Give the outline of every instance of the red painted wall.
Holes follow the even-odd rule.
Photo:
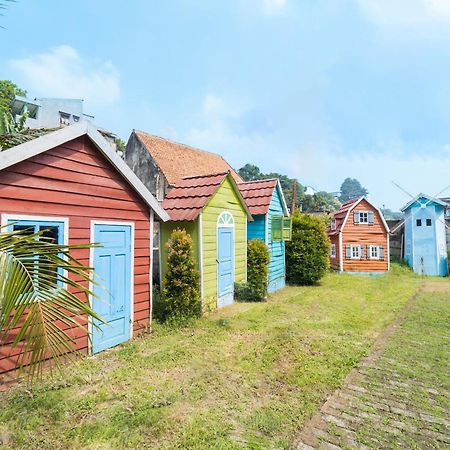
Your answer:
[[[0,172],[0,214],[11,214],[65,217],[69,219],[69,244],[89,243],[91,220],[133,221],[135,225],[134,292],[134,333],[148,326],[150,315],[150,282],[149,278],[150,262],[150,235],[149,208],[87,137],[80,137]],[[7,344],[0,347],[0,373],[16,368],[17,355],[20,349],[13,349]],[[76,339],[77,348],[86,352],[88,343],[86,329],[74,329],[70,331]],[[89,249],[73,250],[73,255],[85,264],[89,265]]]

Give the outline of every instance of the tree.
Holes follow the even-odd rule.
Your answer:
[[[261,173],[259,167],[256,166],[248,163],[245,166],[241,167],[238,171],[238,173],[244,181],[251,181],[259,179],[261,179]]]
[[[193,242],[191,236],[183,229],[175,229],[172,233],[169,241],[166,245],[168,249],[167,270],[164,280],[163,287],[163,298],[166,317],[182,319],[188,317],[197,317],[201,314],[200,291],[200,275],[193,258]]]
[[[259,167],[248,163],[238,170],[239,175],[246,181],[251,181],[261,179],[265,179],[278,178],[285,196],[286,201],[289,207],[292,205],[292,198],[293,192],[294,180],[284,175],[274,172],[269,173],[265,174],[260,171]],[[301,203],[303,197],[303,193],[304,189],[298,181],[297,183],[296,206],[299,207]]]
[[[347,177],[344,181],[341,186],[340,190],[341,194],[339,199],[343,203],[349,200],[367,195],[368,191],[363,187],[357,179]]]
[[[330,193],[321,191],[315,193],[312,195],[304,195],[302,201],[302,212],[333,212],[337,210],[341,205],[339,201]]]
[[[325,274],[329,268],[329,241],[326,232],[326,226],[320,218],[300,213],[297,210],[292,217],[292,240],[286,243],[286,276],[288,283],[296,285],[312,285],[317,283]]]
[[[26,96],[26,91],[21,88],[11,81],[7,80],[0,80],[0,114],[3,112],[11,113],[11,105],[16,95],[22,96]]]
[[[60,368],[63,359],[70,358],[77,354],[75,350],[75,341],[64,329],[76,327],[86,328],[88,317],[104,323],[103,319],[89,306],[88,297],[91,293],[87,287],[92,280],[90,268],[86,267],[71,256],[70,251],[75,248],[89,248],[93,245],[68,246],[56,244],[43,237],[43,231],[31,235],[24,231],[1,231],[0,236],[0,346],[10,342],[13,348],[22,347],[18,359],[19,366],[26,368],[31,379],[36,375],[41,376],[44,361],[50,357],[49,362]],[[81,298],[73,293],[73,291],[81,292]]]

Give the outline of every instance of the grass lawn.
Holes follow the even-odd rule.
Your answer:
[[[240,303],[195,322],[192,326],[178,330],[155,324],[153,334],[144,336],[110,351],[68,366],[64,374],[51,377],[30,389],[20,386],[0,395],[0,439],[7,443],[1,448],[52,449],[89,448],[212,448],[216,449],[259,448],[287,448],[300,428],[366,353],[381,330],[394,319],[405,303],[418,289],[423,281],[405,269],[394,266],[391,275],[376,277],[329,274],[318,287],[290,287],[272,296],[267,303]]]

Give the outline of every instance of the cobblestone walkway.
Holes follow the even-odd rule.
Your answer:
[[[450,327],[449,311],[450,297],[450,282],[443,290],[441,283],[434,289],[432,284],[425,285],[424,290],[410,301],[399,318],[383,334],[376,342],[370,354],[349,374],[342,388],[334,393],[305,427],[297,438],[294,448],[305,450],[319,449],[330,450],[343,448],[368,449],[390,448],[409,449],[450,448],[450,388],[448,380],[449,366],[449,347],[448,338]]]

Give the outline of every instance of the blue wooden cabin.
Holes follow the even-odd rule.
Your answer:
[[[442,200],[433,198],[424,194],[419,194],[402,208],[405,215],[404,224],[404,258],[410,267],[417,273],[422,275],[441,276],[446,276],[448,272],[445,214],[448,204]]]
[[[260,239],[267,245],[269,250],[270,260],[268,271],[268,292],[271,293],[277,291],[285,286],[286,271],[285,260],[285,241],[291,239],[292,226],[285,200],[280,183],[278,179],[270,179],[266,180],[258,180],[240,183],[239,187],[253,217],[254,221],[247,224],[247,239]]]

